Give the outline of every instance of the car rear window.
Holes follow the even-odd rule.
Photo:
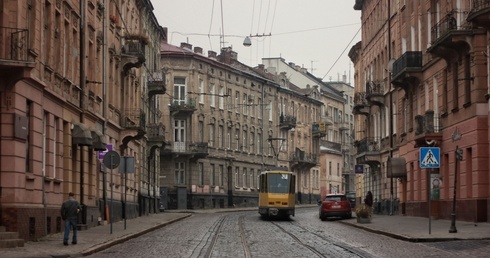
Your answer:
[[[347,200],[346,196],[326,196],[325,200],[328,201],[345,201]]]

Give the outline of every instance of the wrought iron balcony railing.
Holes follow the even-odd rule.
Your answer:
[[[3,38],[3,42],[0,46],[0,63],[2,60],[15,61],[28,61],[28,43],[27,39],[28,31],[27,29],[14,28],[6,27],[0,27],[0,37]]]
[[[195,100],[191,99],[187,101],[174,101],[170,106],[170,111],[190,111],[192,112],[196,110],[196,105]]]
[[[422,52],[420,51],[407,51],[398,59],[393,63],[392,78],[396,78],[399,75],[408,70],[408,71],[419,70],[422,68]]]
[[[321,123],[315,122],[312,125],[312,135],[316,137],[322,137],[326,135],[326,130],[327,126],[326,123],[320,122]]]
[[[375,94],[382,95],[384,94],[385,87],[384,86],[384,81],[370,81],[366,83],[366,93],[367,95],[371,95]]]
[[[141,130],[145,131],[146,129],[146,116],[145,112],[141,109],[125,109],[127,110],[123,110],[121,125],[123,128],[131,130],[132,129]]]
[[[176,153],[187,154],[208,154],[208,143],[206,142],[172,142],[168,145],[166,145],[163,151],[165,153]]]
[[[327,148],[327,149],[339,152],[341,152],[342,146],[342,144],[340,143],[324,140],[323,140],[321,141],[320,142],[320,146]]]
[[[366,92],[356,92],[354,95],[354,105],[368,105],[368,102],[366,98]]]
[[[161,123],[157,124],[149,124],[146,126],[147,130],[147,132],[148,140],[152,142],[162,142],[162,144],[165,140],[165,126]]]
[[[290,161],[295,162],[306,163],[310,163],[314,164],[318,163],[319,160],[318,155],[314,154],[308,154],[302,151],[301,152],[295,151],[297,152],[291,152],[290,155]]]
[[[151,77],[149,79],[147,84],[149,97],[158,94],[165,94],[166,90],[165,83],[166,78],[164,73],[153,73]]]
[[[283,129],[290,129],[296,127],[296,118],[295,116],[287,115],[282,115],[281,113],[280,120],[280,127]]]
[[[367,137],[360,140],[356,143],[357,147],[357,153],[358,155],[363,153],[370,152],[379,152],[380,150],[380,139],[375,137]]]

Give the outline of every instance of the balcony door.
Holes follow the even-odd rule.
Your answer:
[[[184,152],[186,147],[185,140],[186,142],[185,135],[185,120],[174,120],[174,151],[179,152]]]

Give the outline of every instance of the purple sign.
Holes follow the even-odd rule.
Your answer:
[[[356,165],[355,166],[355,174],[363,174],[364,170],[364,165],[362,164],[358,164]]]
[[[103,159],[105,155],[108,151],[112,151],[112,145],[108,144],[106,146],[106,150],[104,151],[99,151],[98,154],[98,159],[101,160]]]

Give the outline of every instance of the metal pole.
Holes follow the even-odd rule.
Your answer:
[[[455,226],[456,214],[456,201],[457,181],[457,175],[458,165],[458,161],[460,158],[459,149],[457,145],[456,147],[456,154],[455,165],[454,182],[453,201],[453,207],[451,215],[451,225],[449,231],[449,233],[457,233],[456,224]]]
[[[390,132],[389,139],[390,146],[389,153],[389,159],[391,160],[393,156],[393,134],[394,130],[393,125],[393,105],[391,83],[391,69],[388,73],[389,83],[389,113],[390,111],[389,118],[390,121],[389,126],[389,134]],[[388,8],[387,6],[388,14],[388,48],[389,62],[391,62],[391,35],[390,31],[391,27],[390,18],[391,17],[390,10],[391,1],[388,0]],[[392,168],[390,168],[390,215],[393,215],[394,189],[393,174]]]
[[[127,157],[125,157],[124,156],[123,161],[125,165],[125,171],[121,171],[124,173],[124,190],[125,188],[124,197],[124,229],[126,230],[127,212],[127,165],[128,167],[127,161]]]
[[[83,116],[85,109],[84,105],[85,91],[86,80],[85,73],[85,11],[85,0],[80,0],[80,10],[81,14],[80,23],[80,35],[79,39],[80,47],[79,63],[80,79],[80,86],[81,90],[80,99],[80,110],[81,108],[80,117],[80,123],[83,124],[84,122],[84,116]],[[84,185],[85,163],[84,150],[83,146],[80,146],[80,202],[82,209],[81,222],[79,221],[80,224],[86,224],[86,215],[87,211],[86,207],[84,203]]]
[[[429,199],[428,201],[429,205],[428,209],[429,215],[429,236],[431,233],[431,213],[432,193],[433,189],[431,189],[431,179],[432,169],[428,169],[429,180],[429,188],[428,186],[429,192],[429,196],[428,194]]]
[[[112,231],[113,215],[113,182],[112,169],[111,170],[110,180],[111,184],[111,197],[110,220],[110,232],[112,235]],[[113,163],[113,159],[114,155],[113,154],[110,154],[111,156],[110,155],[111,167]]]

